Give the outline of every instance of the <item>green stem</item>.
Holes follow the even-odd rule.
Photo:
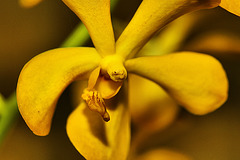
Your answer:
[[[89,35],[87,30],[85,26],[81,23],[77,25],[77,26],[67,39],[64,41],[60,47],[74,47],[82,45],[89,39]]]
[[[15,121],[17,117],[18,113],[16,97],[15,93],[12,94],[9,99],[5,100],[3,98],[1,99],[2,101],[0,105],[1,105],[0,120],[0,143],[1,145],[4,139],[4,138],[11,127]]]

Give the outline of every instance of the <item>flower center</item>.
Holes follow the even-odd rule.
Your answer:
[[[83,95],[82,93],[82,98],[84,99],[88,106],[90,110],[97,112],[101,115],[104,121],[108,121],[110,120],[110,116],[106,108],[107,108],[105,104],[104,99],[109,99],[116,95],[120,89],[122,85],[123,80],[125,80],[127,76],[127,72],[123,64],[123,59],[119,56],[113,55],[105,57],[102,61],[101,60],[100,66],[93,71],[89,77],[88,86],[84,91]]]
[[[126,79],[127,75],[127,72],[123,64],[123,58],[121,56],[115,55],[111,55],[106,57],[101,61],[100,68],[101,66],[101,74],[102,74],[107,78],[109,78],[116,82],[121,82]]]
[[[97,112],[102,116],[103,120],[107,122],[108,121],[110,120],[110,117],[108,112],[107,112],[105,103],[99,92],[93,89],[91,90],[85,89],[83,95],[82,93],[82,97],[86,102],[90,110]]]

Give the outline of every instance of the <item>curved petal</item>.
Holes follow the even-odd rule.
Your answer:
[[[19,0],[19,2],[22,7],[29,8],[33,7],[37,5],[44,0]]]
[[[104,122],[99,114],[93,112],[87,107],[85,103],[81,103],[78,107],[69,117],[67,123],[67,133],[71,141],[75,147],[86,159],[91,160],[125,160],[128,154],[129,147],[130,143],[130,126],[129,124],[130,122],[128,110],[121,102],[116,105],[114,109],[109,109],[109,113],[112,119],[108,122]]]
[[[117,41],[116,48],[116,53],[126,58],[130,58],[134,56],[146,43],[152,36],[156,31],[160,29],[173,20],[186,13],[197,10],[201,9],[212,8],[218,6],[221,0],[162,0],[143,0],[141,4],[136,12],[134,16]]]
[[[90,89],[93,89],[95,86],[97,82],[98,78],[99,77],[101,68],[99,67],[96,68],[96,69],[92,71],[89,77],[88,83],[88,87],[86,88]]]
[[[123,82],[116,82],[110,79],[106,79],[104,76],[100,76],[97,83],[96,90],[99,91],[104,99],[109,99],[113,97],[118,93],[122,86]]]
[[[178,152],[167,149],[154,149],[156,150],[151,150],[139,156],[134,158],[136,160],[192,160],[192,158],[188,157],[189,156],[183,154],[183,153]]]
[[[90,75],[88,83],[88,89],[90,90],[95,88],[101,95],[102,98],[105,99],[109,99],[116,95],[119,91],[123,83],[121,82],[116,82],[110,79],[106,78],[100,74],[100,67],[99,67],[95,69]]]
[[[240,16],[240,4],[239,0],[221,0],[220,6],[225,9],[234,14]]]
[[[226,75],[224,70],[219,62],[214,58],[208,55],[194,53],[192,52],[183,52],[176,54],[171,54],[164,56],[158,56],[146,57],[138,58],[126,61],[125,65],[128,71],[148,78],[154,81],[160,85],[168,92],[177,100],[179,104],[183,105],[187,110],[195,114],[202,115],[213,111],[222,105],[226,101],[228,93],[228,83]]]
[[[128,79],[129,85],[129,89],[128,93],[129,97],[129,107],[131,112],[131,116],[133,123],[146,132],[151,133],[162,130],[168,126],[174,121],[177,116],[179,109],[179,108],[176,103],[160,86],[153,82],[149,80],[139,76],[132,74],[130,74]]]
[[[99,65],[100,58],[98,54],[94,48],[82,48],[63,48],[51,50],[43,53],[35,57],[24,66],[19,77],[17,87],[17,99],[20,112],[29,127],[35,134],[40,135],[46,135],[50,132],[51,121],[55,108],[58,98],[66,87],[74,80],[82,77],[87,75],[91,71]]]
[[[111,19],[110,12],[110,0],[63,0],[63,1],[81,20],[84,24],[88,30],[94,44],[98,52],[103,56],[104,56],[115,53],[115,41],[114,36]]]

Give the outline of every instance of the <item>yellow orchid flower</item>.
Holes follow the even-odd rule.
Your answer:
[[[171,21],[186,13],[197,10],[211,8],[218,6],[220,2],[219,0],[178,0],[170,1],[166,0],[162,1],[156,0],[143,0],[134,16],[117,41],[115,42],[110,13],[110,0],[62,0],[66,5],[73,10],[86,26],[92,39],[95,48],[86,47],[64,48],[54,49],[43,53],[35,57],[26,64],[20,74],[17,86],[17,99],[20,112],[25,121],[31,130],[37,135],[43,136],[49,134],[52,119],[58,98],[66,87],[75,80],[79,80],[88,79],[88,85],[84,90],[82,97],[85,102],[81,102],[69,117],[67,123],[67,132],[70,139],[77,150],[87,159],[126,159],[129,148],[130,138],[130,118],[128,108],[124,102],[125,94],[122,94],[120,89],[124,83],[128,73],[133,73],[149,79],[161,86],[180,104],[192,113],[202,115],[213,111],[222,105],[227,100],[228,84],[226,74],[220,63],[214,58],[210,56],[198,53],[186,52],[171,54],[163,56],[157,56],[133,58],[140,50],[156,31],[163,27]]]

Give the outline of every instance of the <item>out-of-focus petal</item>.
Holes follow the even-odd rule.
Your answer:
[[[131,113],[131,116],[133,123],[142,129],[149,133],[156,132],[154,131],[159,131],[165,128],[174,121],[177,116],[177,114],[179,110],[179,108],[176,103],[160,86],[153,82],[149,80],[142,77],[136,75],[130,74],[128,79],[129,85],[129,92],[128,90],[129,96],[129,105]]]
[[[200,20],[202,14],[199,14],[191,13],[180,17],[166,26],[165,28],[150,40],[136,56],[136,57],[141,56],[157,56],[166,54],[174,52],[180,48],[183,44],[183,43],[189,35],[194,28],[195,28],[196,22]]]
[[[226,101],[228,94],[228,82],[225,71],[220,63],[214,58],[208,55],[201,54],[190,52],[184,52],[180,53],[172,54],[162,56],[142,57],[126,61],[125,65],[128,71],[142,76],[154,81],[160,85],[175,98],[179,104],[183,105],[186,109],[192,113],[200,115],[206,114],[213,111],[218,108]]]
[[[63,0],[63,1],[81,20],[84,24],[88,30],[94,44],[98,52],[103,56],[104,56],[115,53],[115,41],[114,36],[111,19],[110,12],[110,0]]]
[[[225,56],[231,54],[240,54],[240,38],[239,34],[230,34],[226,32],[220,31],[215,31],[213,32],[207,32],[198,36],[184,47],[184,50],[188,50],[206,53],[210,53],[214,55],[219,55],[223,54]]]
[[[104,122],[101,116],[95,112],[93,112],[87,107],[85,103],[80,104],[76,110],[69,116],[67,123],[67,133],[71,141],[75,147],[86,159],[91,160],[125,160],[128,154],[130,142],[130,116],[126,107],[121,103],[112,103],[115,104],[114,108],[110,108],[108,109],[111,119],[109,122]],[[110,105],[107,103],[108,107]]]
[[[43,53],[35,57],[24,66],[19,77],[17,87],[17,96],[18,106],[21,114],[24,119],[29,127],[35,134],[40,135],[46,135],[49,133],[51,125],[51,121],[55,108],[58,98],[66,87],[70,84],[73,80],[81,78],[87,75],[95,68],[96,68],[100,61],[100,58],[97,52],[94,48],[82,48],[63,48],[51,50]]]
[[[37,5],[44,0],[19,0],[19,2],[22,7],[29,8],[33,7]]]
[[[152,36],[156,31],[160,29],[173,20],[186,13],[197,10],[201,9],[212,8],[218,6],[221,0],[174,0],[170,1],[166,0],[143,0],[141,4],[136,12],[134,16],[117,41],[116,48],[116,53],[126,58],[130,58],[134,56],[146,43]]]
[[[138,157],[135,157],[134,160],[191,160],[193,159],[188,156],[182,153],[166,149],[157,149],[149,151]]]
[[[239,0],[221,0],[220,6],[225,9],[234,14],[240,16],[240,4]]]

